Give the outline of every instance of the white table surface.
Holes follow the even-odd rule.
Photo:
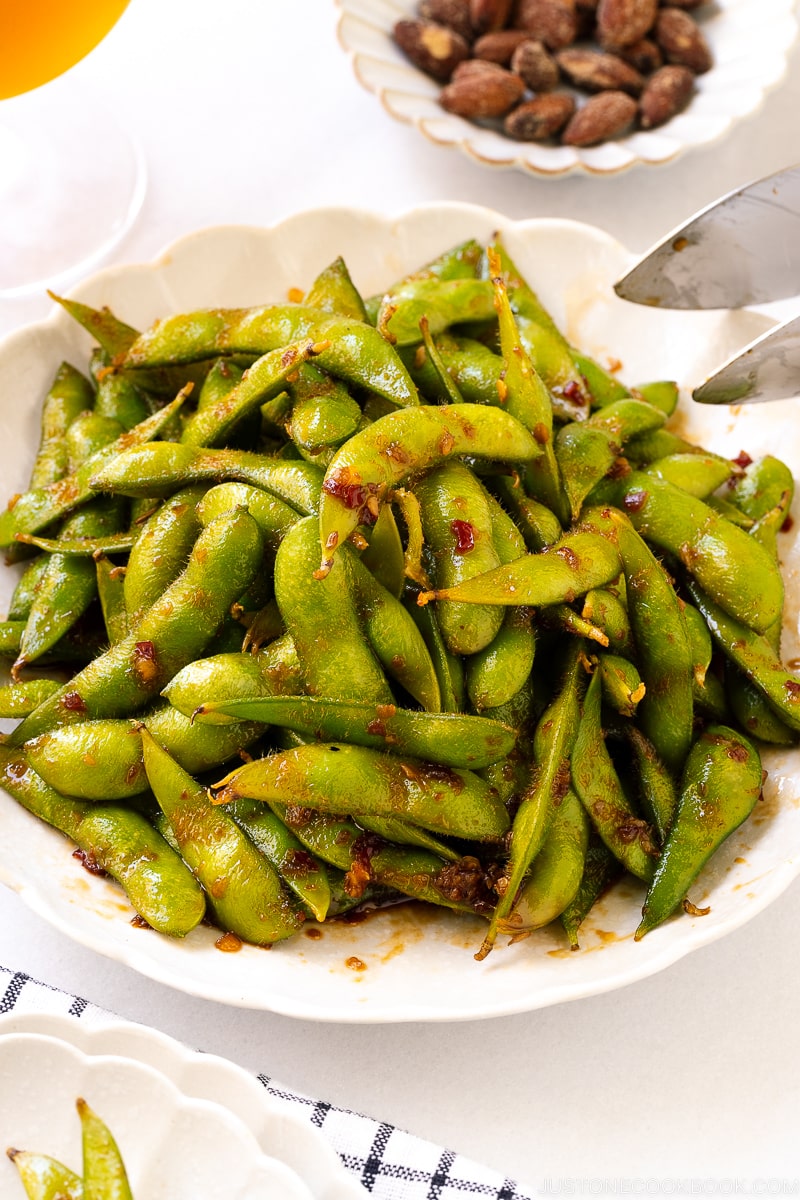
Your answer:
[[[0,888],[0,961],[248,1067],[270,1073],[293,1087],[391,1122],[489,1164],[537,1193],[585,1194],[773,1194],[800,1191],[800,1020],[800,888],[796,885],[772,907],[736,933],[647,981],[618,992],[526,1015],[453,1025],[335,1026],[231,1009],[178,994],[73,944],[26,910],[14,894]],[[356,82],[335,38],[335,10],[330,0],[133,0],[118,27],[68,79],[95,89],[139,135],[149,164],[149,189],[140,219],[111,261],[148,260],[175,236],[211,223],[271,223],[303,208],[338,202],[395,213],[422,201],[460,199],[495,207],[514,217],[559,215],[595,223],[640,252],[701,206],[733,187],[800,159],[800,53],[793,51],[787,79],[727,138],[664,167],[640,168],[614,178],[571,177],[551,182],[479,167],[452,151],[436,149],[413,129],[393,122]],[[0,303],[0,335],[48,312],[47,299]]]

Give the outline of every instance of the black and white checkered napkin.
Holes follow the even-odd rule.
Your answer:
[[[391,1125],[292,1091],[264,1073],[256,1076],[275,1100],[301,1115],[327,1138],[348,1170],[376,1200],[454,1200],[469,1196],[497,1200],[529,1200],[512,1181],[460,1155],[407,1133]],[[36,981],[21,972],[14,972],[0,965],[0,1015],[11,1013],[40,1013],[76,1017],[97,1028],[112,1019],[112,1015],[82,999]]]

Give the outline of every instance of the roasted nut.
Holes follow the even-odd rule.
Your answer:
[[[507,115],[504,122],[504,129],[507,135],[520,141],[545,141],[557,135],[566,125],[575,112],[575,103],[573,97],[565,92],[540,95],[529,101],[520,105]]]
[[[515,27],[528,31],[531,37],[542,42],[550,50],[559,49],[572,44],[576,37],[578,24],[576,9],[574,0],[518,0],[514,23]]]
[[[473,53],[476,58],[497,63],[503,66],[508,66],[514,53],[519,45],[528,39],[529,35],[523,30],[509,30],[496,31],[485,35],[476,41],[473,47]]]
[[[513,0],[470,0],[470,15],[472,26],[476,33],[480,34],[504,28],[510,17]]]
[[[563,132],[561,140],[565,144],[580,147],[591,146],[617,136],[626,131],[634,121],[637,111],[637,104],[630,96],[620,91],[606,91],[591,97],[587,101],[574,115]]]
[[[487,60],[475,59],[468,59],[458,64],[451,78],[451,82],[470,76],[483,75],[499,70],[504,71],[505,69],[498,64]]]
[[[480,70],[462,74],[443,89],[440,96],[440,103],[447,111],[466,118],[487,118],[503,116],[521,100],[524,93],[524,83],[519,77],[494,64],[483,63]]]
[[[657,0],[599,0],[597,12],[597,35],[601,45],[607,49],[619,49],[637,42],[647,34],[655,23],[658,9]]]
[[[659,12],[655,27],[655,39],[660,47],[668,63],[686,66],[696,74],[702,74],[712,66],[712,57],[707,42],[693,18],[680,9],[673,7],[666,7]]]
[[[401,20],[394,25],[394,38],[399,47],[417,67],[437,79],[447,81],[458,63],[469,56],[469,46],[465,39],[448,27],[429,22],[410,20]]]
[[[557,85],[559,78],[559,70],[556,62],[541,42],[526,39],[515,51],[511,61],[511,69],[522,78],[528,88],[535,92],[548,91]]]
[[[639,41],[618,51],[621,58],[643,75],[648,75],[663,65],[663,58],[660,50],[654,41],[648,38],[644,38]]]
[[[639,100],[640,126],[646,129],[662,125],[685,107],[694,89],[694,75],[687,67],[676,65],[667,65],[657,70],[647,82]]]
[[[421,19],[449,27],[468,41],[472,41],[473,33],[470,17],[470,7],[469,0],[420,0],[418,7],[418,12]]]
[[[644,79],[636,70],[617,56],[609,53],[574,47],[560,51],[556,56],[557,64],[575,86],[589,91],[620,90],[636,95],[640,93],[644,85]]]

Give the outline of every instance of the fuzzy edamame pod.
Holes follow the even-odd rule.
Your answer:
[[[687,892],[710,857],[721,844],[751,813],[761,794],[762,779],[761,762],[757,751],[747,739],[729,727],[713,724],[702,733],[693,747],[686,762],[678,804],[672,824],[642,910],[642,920],[635,934],[636,941],[667,919],[686,898]]]
[[[611,653],[600,653],[598,657],[597,669],[600,673],[604,700],[621,715],[627,718],[634,718],[639,704],[646,694],[646,688],[634,664],[622,657]]]
[[[593,830],[590,834],[583,875],[574,897],[561,914],[561,922],[567,935],[571,951],[580,949],[578,934],[584,920],[595,904],[620,876],[623,871],[622,865]]]
[[[655,460],[643,469],[644,474],[657,477],[701,500],[706,500],[729,479],[732,473],[731,463],[717,456],[683,452],[669,455]]]
[[[4,686],[0,686],[0,719],[16,719],[26,716],[36,708],[39,704],[59,690],[60,686],[58,682],[47,679],[33,679],[23,682],[14,683]]]
[[[202,885],[215,919],[223,930],[231,932],[256,945],[271,944],[292,935],[303,923],[303,914],[294,908],[274,869],[229,815],[211,803],[205,789],[196,783],[144,729],[142,733],[145,767],[150,785],[179,845],[181,856]]]
[[[322,812],[358,816],[359,810],[368,815],[400,817],[434,832],[481,841],[494,841],[502,837],[508,826],[507,813],[486,784],[474,773],[352,745],[337,743],[312,743],[258,760],[235,770],[215,787],[215,803],[224,804],[243,796],[260,800],[308,807]]]
[[[599,673],[595,671],[585,695],[582,714],[572,754],[571,769],[573,785],[595,828],[607,846],[633,875],[648,882],[653,878],[656,849],[646,822],[637,816],[624,792],[606,747],[601,724],[601,681]]]
[[[235,426],[263,403],[268,401],[285,389],[287,377],[321,349],[326,347],[327,343],[315,343],[313,339],[305,339],[263,355],[244,372],[240,381],[225,395],[196,409],[185,423],[180,439],[183,444],[195,447],[223,445]]]
[[[351,576],[346,562],[340,558],[323,580],[314,577],[319,552],[317,520],[309,517],[296,523],[286,534],[276,554],[274,584],[277,603],[303,666],[306,686],[310,694],[336,699],[356,699],[383,704],[392,703],[392,695],[380,666],[367,641],[357,614]]]
[[[633,723],[627,722],[623,725],[623,732],[631,748],[637,771],[638,792],[646,817],[655,827],[660,843],[665,841],[674,816],[677,803],[677,787],[675,777],[659,757],[655,747]]]
[[[709,506],[665,481],[635,470],[620,480],[605,480],[596,490],[598,503],[611,503],[625,512],[634,528],[647,542],[675,556],[703,590],[733,618],[762,633],[781,617],[783,602],[783,583],[777,566],[758,541],[720,516]]]
[[[366,322],[368,318],[364,301],[354,284],[344,259],[339,255],[314,280],[304,299],[304,305],[344,317]]]
[[[82,1179],[61,1163],[51,1157],[37,1153],[9,1148],[5,1152],[17,1168],[21,1183],[29,1200],[83,1200],[84,1195]]]
[[[528,785],[523,793],[512,827],[509,856],[502,889],[483,942],[475,957],[480,961],[490,953],[499,932],[508,932],[507,923],[512,917],[521,887],[545,840],[555,807],[562,802],[569,787],[569,760],[579,723],[580,699],[585,671],[582,666],[580,643],[576,642],[568,647],[560,690],[539,721],[534,738],[533,768]]]
[[[781,662],[772,644],[766,636],[758,634],[744,624],[735,620],[699,588],[694,582],[690,580],[688,587],[694,602],[703,615],[714,640],[726,656],[765,699],[770,707],[791,730],[800,732],[800,680],[795,673],[786,669]]]
[[[83,1200],[134,1200],[122,1157],[115,1139],[105,1123],[93,1110],[83,1098],[78,1098],[76,1105],[81,1124],[83,1160]]]
[[[627,608],[614,588],[599,588],[588,591],[585,596],[581,615],[604,632],[611,652],[617,653],[631,661],[637,658]]]
[[[356,607],[370,646],[386,674],[397,682],[427,711],[437,714],[441,709],[441,693],[435,665],[424,638],[408,609],[368,571],[364,561],[351,552],[346,557],[346,567],[351,581]]]
[[[84,411],[92,408],[94,403],[94,391],[88,379],[69,363],[63,362],[58,369],[42,405],[40,442],[32,470],[29,485],[31,489],[43,488],[62,478],[68,470],[68,457],[65,436],[70,425]]]
[[[505,757],[514,748],[515,734],[512,729],[482,717],[447,714],[418,713],[391,705],[379,705],[297,696],[293,697],[253,698],[223,702],[208,701],[200,705],[197,715],[202,716],[215,712],[238,718],[292,729],[321,741],[343,741],[401,755],[409,755],[447,766],[475,770]]]
[[[529,554],[515,562],[501,566],[451,588],[420,593],[418,603],[425,604],[434,599],[457,600],[472,604],[522,605],[542,607],[571,601],[593,588],[601,587],[618,577],[621,567],[620,555],[609,540],[597,534],[580,530],[565,535],[561,540],[541,553]]]
[[[636,646],[635,660],[645,687],[645,693],[638,707],[638,721],[668,766],[676,772],[680,771],[692,741],[693,721],[692,685],[693,671],[693,656],[686,623],[678,598],[664,569],[632,526],[626,515],[611,509],[590,509],[586,514],[586,524],[599,532],[605,530],[618,547],[623,562],[629,616]]]
[[[196,658],[212,638],[233,601],[246,589],[260,565],[264,545],[257,525],[246,511],[238,510],[213,522],[199,535],[185,570],[142,618],[134,631],[92,662],[20,724],[11,736],[14,745],[75,720],[130,715],[143,707],[182,667]]]
[[[138,370],[155,366],[192,363],[224,354],[264,354],[309,337],[318,343],[326,341],[331,345],[317,356],[317,364],[330,374],[372,390],[396,405],[417,405],[420,398],[394,348],[370,324],[334,315],[328,315],[308,306],[279,305],[248,309],[215,309],[170,317],[158,322],[136,340],[119,363],[125,369]]]
[[[590,826],[584,809],[571,788],[554,809],[542,845],[533,862],[513,910],[502,924],[502,932],[510,934],[515,941],[557,919],[573,900],[580,885],[584,871]]]
[[[383,504],[370,534],[369,541],[360,554],[360,560],[379,584],[393,596],[397,598],[402,596],[405,585],[405,555],[401,536],[396,522],[391,504]]]
[[[94,490],[132,496],[170,496],[180,488],[199,483],[220,484],[226,481],[241,482],[263,490],[282,500],[299,513],[307,515],[317,511],[322,475],[320,469],[309,463],[266,456],[252,452],[233,450],[198,449],[169,442],[164,442],[128,450],[102,466],[90,479]]]
[[[408,610],[424,641],[434,668],[439,694],[439,706],[431,711],[462,712],[465,706],[465,674],[462,660],[449,651],[444,641],[435,612],[430,608],[421,607],[411,599],[408,602]]]
[[[377,316],[377,328],[390,343],[400,347],[418,344],[422,339],[420,324],[421,318],[427,318],[430,333],[434,335],[454,325],[485,321],[494,317],[493,289],[489,281],[472,278],[452,279],[444,280],[433,277],[409,279],[389,290],[383,297]]]
[[[95,490],[90,481],[103,465],[109,463],[130,448],[143,445],[158,436],[179,409],[185,397],[183,392],[175,400],[131,430],[124,433],[89,457],[76,472],[46,486],[33,489],[14,499],[6,510],[0,516],[0,548],[11,546],[18,533],[36,533],[89,499]]]
[[[205,909],[203,895],[190,872],[143,816],[132,809],[112,804],[94,804],[63,796],[48,785],[33,769],[23,754],[5,745],[0,745],[0,784],[29,812],[59,830],[77,844],[82,858],[91,867],[105,871],[121,885],[134,909],[154,929],[173,936],[185,936],[202,920]]]
[[[530,461],[542,452],[533,437],[516,419],[497,409],[464,404],[442,408],[422,407],[389,413],[355,435],[336,453],[325,475],[320,506],[320,539],[323,557],[321,572],[329,569],[336,552],[360,523],[373,523],[388,490],[452,457],[463,455],[514,462]]]
[[[47,554],[42,554],[31,560],[25,567],[15,587],[10,600],[6,619],[13,621],[25,621],[30,611],[34,599],[41,584],[42,578],[47,570],[49,560]]]
[[[132,627],[144,614],[161,596],[185,567],[201,527],[196,507],[206,491],[202,485],[194,485],[178,491],[153,513],[143,525],[140,535],[130,553],[123,583],[125,604]]]
[[[424,537],[430,561],[430,573],[438,590],[456,586],[499,565],[500,559],[494,544],[492,513],[485,490],[469,468],[459,462],[447,462],[435,468],[415,484],[414,492],[419,502]],[[445,601],[437,605],[438,623],[447,646],[452,654],[471,655],[484,649],[495,639],[503,620],[502,607],[489,605],[467,606]]]
[[[304,692],[302,672],[287,660],[280,659],[277,641],[259,653],[251,654],[240,652],[221,653],[189,663],[176,674],[161,693],[175,709],[199,724],[231,724],[235,718],[217,712],[199,713],[198,706],[212,696],[217,702],[283,695],[295,695]],[[289,638],[280,639],[287,651],[291,645],[291,659],[296,662],[296,651]]]
[[[229,807],[230,814],[255,846],[277,871],[285,885],[304,905],[315,920],[325,921],[330,906],[331,894],[326,869],[322,862],[313,858],[282,820],[265,805],[257,801],[241,799]]]
[[[665,419],[663,412],[639,400],[630,398],[620,400],[600,409],[585,421],[568,423],[559,430],[555,444],[555,454],[561,473],[573,520],[578,518],[584,501],[595,485],[599,483],[611,468],[629,438],[660,428]]]

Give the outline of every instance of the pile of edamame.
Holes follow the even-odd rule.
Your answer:
[[[729,461],[669,431],[679,392],[669,380],[628,386],[566,341],[498,238],[488,246],[464,242],[377,297],[362,299],[340,258],[290,303],[172,315],[142,334],[106,310],[60,301],[98,342],[86,374],[64,363],[44,401],[41,440],[29,487],[0,516],[0,547],[24,566],[0,638],[14,680],[0,691],[0,715],[20,720],[0,745],[0,785],[36,816],[63,831],[86,866],[118,879],[142,922],[169,936],[186,936],[205,916],[226,933],[263,946],[359,906],[412,898],[486,918],[481,959],[501,935],[515,941],[554,921],[576,949],[581,923],[600,896],[626,871],[647,887],[637,939],[683,909],[698,915],[691,888],[711,854],[754,808],[763,780],[757,743],[793,744],[800,729],[800,682],[779,660],[783,592],[777,545],[794,494],[791,472],[775,457]],[[71,676],[47,677],[48,663]]]

